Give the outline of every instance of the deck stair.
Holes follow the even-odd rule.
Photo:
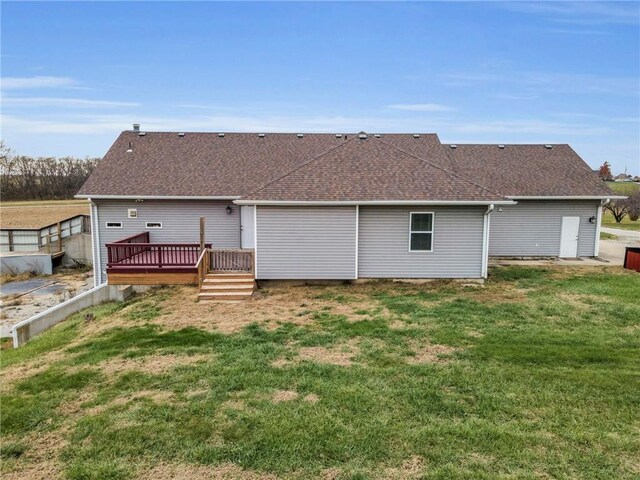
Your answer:
[[[219,273],[212,272],[207,274],[204,278],[198,297],[199,301],[237,301],[250,299],[256,287],[255,280],[253,274],[240,272],[236,273],[231,272]]]

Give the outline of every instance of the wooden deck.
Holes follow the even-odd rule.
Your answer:
[[[161,285],[192,284],[201,286],[205,276],[220,273],[236,272],[253,275],[254,269],[254,258],[252,250],[230,249],[212,249],[210,244],[205,244],[205,249],[201,250],[199,243],[152,243],[149,232],[144,232],[113,243],[106,244],[108,256],[107,269],[108,283],[115,285],[129,284],[146,285]]]

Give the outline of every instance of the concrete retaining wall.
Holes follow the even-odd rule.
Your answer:
[[[52,262],[50,254],[38,253],[5,253],[0,256],[0,273],[10,275],[16,275],[27,272],[32,273],[48,275],[52,275]]]
[[[80,233],[62,239],[63,248],[65,255],[63,258],[63,263],[72,265],[78,262],[87,265],[92,265],[92,238],[90,234]]]
[[[133,292],[133,288],[129,287],[119,287],[106,284],[102,284],[77,296],[38,314],[13,326],[12,332],[14,349],[19,347],[38,334],[48,329],[72,315],[83,309],[109,301],[123,301]]]

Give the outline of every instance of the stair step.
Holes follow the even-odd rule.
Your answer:
[[[210,291],[226,291],[230,290],[239,291],[248,291],[246,290],[252,291],[255,289],[255,285],[251,283],[252,284],[203,284],[202,289],[201,287],[201,292]]]
[[[234,273],[217,273],[211,272],[206,274],[206,277],[229,278],[249,278],[253,279],[254,275],[250,273],[244,273],[240,272]]]
[[[215,292],[217,293],[202,292],[198,294],[198,299],[206,301],[207,300],[244,300],[248,299],[252,297],[252,291],[248,291],[244,292]]]
[[[225,278],[205,277],[203,283],[212,284],[243,284],[247,283],[253,284],[255,279],[251,278]]]

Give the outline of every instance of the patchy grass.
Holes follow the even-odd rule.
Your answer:
[[[600,235],[600,239],[603,240],[617,240],[618,238],[618,236],[609,233],[603,232],[601,232]]]
[[[86,323],[81,313],[17,350],[2,351],[2,478],[35,478],[43,472],[72,479],[185,478],[336,478],[636,478],[640,473],[639,397],[640,381],[640,277],[617,268],[497,267],[484,288],[467,288],[451,282],[414,285],[380,282],[364,285],[295,288],[267,291],[260,300],[232,306],[193,304],[193,291],[183,288],[154,290],[123,305],[109,304],[92,309],[96,319]],[[229,328],[230,318],[237,319],[238,328]]]

